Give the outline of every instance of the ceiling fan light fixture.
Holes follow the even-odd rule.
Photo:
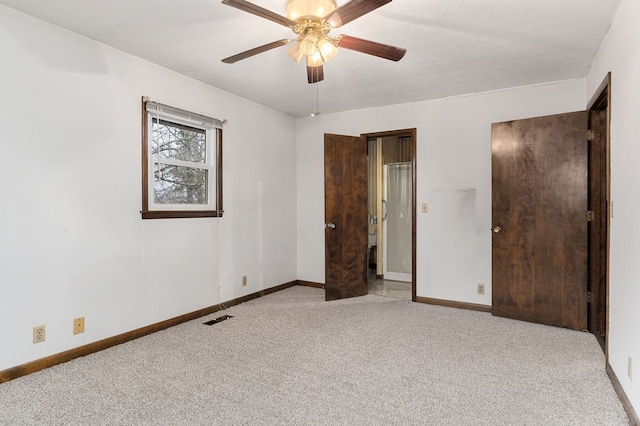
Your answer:
[[[288,18],[295,21],[296,20],[303,17],[311,17],[322,18],[337,8],[336,0],[288,0],[287,9],[287,14]]]
[[[308,55],[306,58],[307,66],[310,67],[317,67],[323,65],[324,61],[322,56],[318,50],[316,53],[312,55]]]
[[[310,55],[314,55],[319,49],[318,45],[319,41],[322,37],[322,35],[318,35],[316,31],[309,31],[308,33],[299,39],[300,49],[303,54],[308,56]]]
[[[304,55],[301,50],[300,47],[300,42],[296,40],[292,45],[287,51],[288,56],[290,56],[295,62],[299,63],[302,58]]]
[[[325,62],[329,61],[335,57],[338,51],[337,44],[334,40],[328,37],[324,37],[319,41],[317,46],[324,61]]]
[[[310,29],[298,39],[294,41],[292,45],[286,52],[294,61],[299,62],[305,55],[308,66],[318,66],[332,59],[336,56],[338,49],[338,43],[333,39],[325,35],[321,30],[314,29]]]

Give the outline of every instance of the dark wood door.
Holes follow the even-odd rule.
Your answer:
[[[588,166],[587,111],[492,124],[492,219],[494,228],[492,246],[492,290],[494,315],[534,322],[583,330],[587,328],[587,182]]]
[[[368,219],[367,214],[367,146],[365,138],[329,134],[325,134],[325,151],[325,300],[333,300],[366,295],[368,291],[367,280]]]

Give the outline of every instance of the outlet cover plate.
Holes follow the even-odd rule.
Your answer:
[[[485,285],[481,283],[477,284],[477,294],[480,295],[484,295],[485,293]]]
[[[45,341],[46,335],[46,329],[45,325],[39,325],[41,326],[37,326],[33,327],[33,343],[40,343]]]
[[[84,317],[80,317],[73,320],[73,334],[75,335],[77,334],[84,333],[85,322],[85,318]]]

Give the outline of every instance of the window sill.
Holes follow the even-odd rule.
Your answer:
[[[222,217],[224,211],[220,210],[206,211],[187,211],[177,210],[173,211],[169,210],[163,211],[141,211],[142,219],[159,219],[182,218],[191,218],[214,217]]]

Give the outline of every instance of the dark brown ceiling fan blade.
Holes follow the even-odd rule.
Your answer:
[[[232,64],[236,62],[264,52],[288,44],[291,40],[284,39],[277,41],[273,42],[251,49],[229,57],[222,59],[222,62]]]
[[[254,4],[244,0],[223,0],[222,3],[236,8],[255,15],[272,21],[287,27],[290,27],[296,25],[296,22],[291,20],[288,18],[278,14]]]
[[[308,83],[310,84],[317,83],[323,80],[324,80],[324,74],[323,67],[324,66],[320,65],[315,67],[307,66],[307,71]]]
[[[393,61],[398,61],[403,58],[406,52],[406,49],[396,47],[354,37],[343,35],[338,38],[338,43],[339,47],[364,53]]]
[[[325,17],[325,21],[335,28],[337,28],[348,23],[392,1],[393,0],[351,0],[336,9]]]

